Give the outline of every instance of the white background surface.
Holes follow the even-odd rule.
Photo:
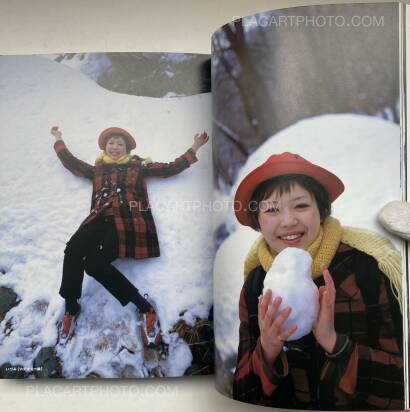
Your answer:
[[[133,0],[114,1],[108,0],[36,0],[0,0],[0,54],[23,54],[92,51],[165,51],[210,53],[210,37],[214,30],[237,16],[243,16],[266,10],[294,5],[336,3],[344,3],[339,0],[320,1],[248,0],[201,1]],[[258,407],[232,401],[214,391],[212,376],[194,378],[141,381],[37,381],[0,380],[0,403],[2,411],[30,411],[57,410],[61,412],[77,410],[98,411],[181,411],[241,411],[262,410]]]

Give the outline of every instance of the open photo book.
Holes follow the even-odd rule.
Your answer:
[[[408,358],[408,228],[405,70],[406,5],[395,3],[364,3],[296,7],[263,12],[227,23],[211,36],[212,55],[167,53],[71,53],[0,56],[0,180],[1,194],[0,269],[0,377],[4,379],[62,379],[175,377],[214,374],[216,390],[234,400],[277,408],[319,410],[403,410],[409,407]]]

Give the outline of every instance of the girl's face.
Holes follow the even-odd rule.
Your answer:
[[[259,210],[258,219],[261,231],[270,249],[278,253],[287,247],[296,247],[306,250],[319,234],[321,221],[318,206],[313,196],[296,182],[291,188],[289,193],[283,193],[280,197],[275,190],[270,197],[264,200],[259,203]]]
[[[126,149],[126,145],[124,140],[122,137],[118,136],[114,136],[109,139],[106,144],[105,151],[105,152],[111,159],[116,160],[120,159],[123,156],[127,153]]]

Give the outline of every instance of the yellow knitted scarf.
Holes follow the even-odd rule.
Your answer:
[[[131,158],[131,157],[128,153],[117,160],[113,159],[109,156],[103,151],[97,158],[95,162],[96,164],[100,162],[104,162],[108,164],[123,164],[128,162]],[[152,163],[152,159],[149,157],[142,159],[142,163],[145,165],[146,164]]]
[[[312,268],[312,277],[315,279],[322,275],[320,268],[322,264],[328,266],[334,257],[340,243],[344,243],[371,256],[377,260],[379,269],[388,277],[391,282],[393,293],[399,304],[402,312],[402,261],[400,253],[395,249],[389,240],[380,235],[365,229],[361,229],[348,227],[342,227],[339,221],[332,217],[328,217],[324,222],[317,237],[314,241],[307,249],[313,259]],[[245,279],[251,270],[261,265],[266,272],[269,270],[277,253],[270,250],[263,237],[261,235],[254,243],[249,251],[244,264],[244,275]]]
[[[109,164],[122,164],[127,163],[130,159],[130,155],[128,154],[123,155],[123,156],[116,160],[113,159],[104,152],[106,151],[103,151],[97,158],[95,162],[96,163],[103,162]]]

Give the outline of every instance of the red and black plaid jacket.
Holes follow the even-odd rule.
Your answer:
[[[385,276],[379,271],[377,276],[380,280],[379,301],[381,317],[377,342],[373,347],[369,346],[369,330],[366,319],[366,307],[356,281],[357,265],[357,255],[361,259],[374,259],[342,243],[329,268],[336,287],[335,328],[338,336],[334,352],[339,351],[345,342],[345,335],[349,335],[350,341],[348,346],[341,356],[331,359],[326,357],[323,350],[315,340],[312,333],[296,341],[285,343],[285,348],[272,369],[264,362],[258,329],[250,327],[253,322],[250,317],[245,296],[245,284],[241,292],[239,306],[240,323],[238,356],[233,385],[233,397],[238,400],[261,405],[300,409],[339,409],[343,410],[392,409],[399,410],[404,408],[404,386],[403,358],[398,345],[400,334],[396,331],[392,313],[394,299],[389,299]],[[259,270],[265,272],[259,267],[250,273],[247,280]],[[323,276],[314,282],[319,286],[323,284]]]
[[[74,157],[66,147],[64,142],[60,140],[55,143],[54,148],[63,165],[74,174],[92,180],[93,184],[93,189],[90,215],[82,222],[82,226],[89,222],[102,213],[108,213],[113,215],[118,237],[118,256],[139,259],[160,256],[157,233],[150,207],[145,178],[151,176],[167,177],[181,172],[197,160],[194,150],[190,149],[171,163],[151,163],[143,165],[139,156],[131,156],[130,161],[124,164],[108,164],[100,161],[94,167]]]

